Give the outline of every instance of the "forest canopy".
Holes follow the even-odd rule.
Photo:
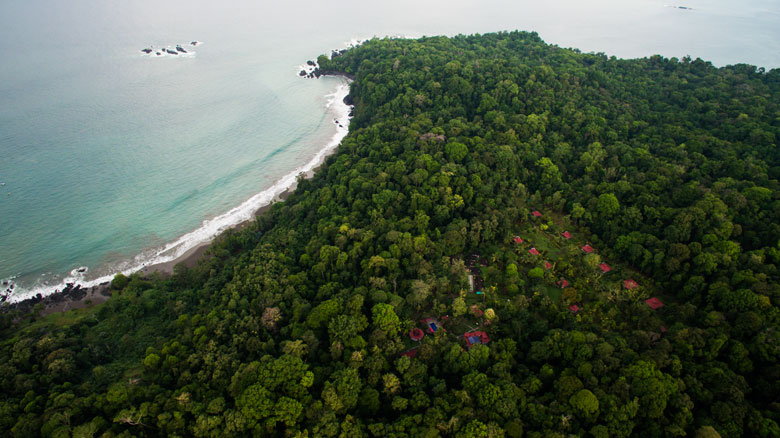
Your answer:
[[[347,138],[311,180],[301,180],[295,192],[247,228],[222,234],[196,268],[177,267],[173,277],[117,277],[109,302],[83,311],[41,318],[12,311],[0,315],[0,430],[4,436],[113,437],[117,436],[462,437],[780,437],[780,277],[780,153],[780,71],[739,65],[717,68],[702,59],[653,57],[627,60],[545,44],[536,33],[504,32],[482,35],[371,40],[334,58],[318,57],[320,70],[354,75],[350,95],[356,106]]]

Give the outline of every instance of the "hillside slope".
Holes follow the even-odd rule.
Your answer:
[[[16,323],[6,314],[0,362],[0,429],[14,436],[367,436],[544,437],[779,436],[780,336],[778,325],[780,241],[780,155],[775,151],[780,128],[780,73],[742,65],[717,69],[702,60],[651,58],[626,61],[547,45],[534,33],[517,32],[414,40],[374,39],[331,60],[320,56],[320,69],[355,74],[351,95],[357,106],[348,137],[312,180],[302,180],[296,192],[247,229],[223,235],[196,269],[178,269],[173,279],[116,278],[113,299],[76,317]]]

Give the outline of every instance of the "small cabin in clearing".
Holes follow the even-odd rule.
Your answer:
[[[401,356],[405,356],[410,358],[410,359],[415,357],[418,352],[418,348],[416,346],[415,348],[408,350],[402,353]]]
[[[661,300],[656,297],[653,297],[646,300],[644,302],[654,310],[656,310],[664,306],[664,304]]]
[[[481,331],[477,331],[473,332],[468,332],[464,333],[464,338],[466,339],[467,345],[470,349],[473,345],[480,344],[486,344],[490,342],[490,338],[485,332]]]
[[[635,281],[632,279],[628,279],[623,282],[624,289],[629,289],[629,290],[638,288],[639,286],[639,284]]]
[[[441,325],[437,319],[432,317],[430,317],[420,321],[421,323],[425,325],[426,329],[429,334],[434,334],[441,326]]]

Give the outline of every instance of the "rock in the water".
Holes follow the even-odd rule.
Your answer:
[[[192,41],[190,44],[193,46],[197,46],[198,42],[196,41]]]
[[[178,52],[174,50],[169,49],[165,49],[165,50],[168,54],[177,55],[178,55]]]
[[[306,76],[306,72],[305,70],[301,70],[299,73],[299,76]]]
[[[157,57],[158,56],[161,56],[163,54],[160,52],[156,52]]]
[[[152,51],[152,49],[148,48],[144,48],[146,49],[142,49],[141,51],[147,54],[151,53]]]
[[[316,65],[315,64],[312,60],[308,60],[307,63],[307,65],[312,66]]]
[[[347,105],[354,105],[354,101],[351,95],[349,94],[347,94],[343,99],[343,103]]]
[[[183,49],[179,44],[178,46],[177,44],[176,49],[178,52],[187,53],[185,49]]]

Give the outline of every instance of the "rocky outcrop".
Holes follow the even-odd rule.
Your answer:
[[[315,69],[312,73],[313,76],[318,78],[321,76],[329,75],[330,76],[343,76],[352,80],[356,79],[354,74],[337,71],[333,70],[329,70]]]
[[[176,48],[177,51],[182,53],[186,53],[188,52],[179,45],[177,45]]]
[[[331,59],[342,55],[348,51],[348,49],[342,49],[340,50],[332,50],[331,55]]]
[[[146,49],[142,49],[141,51],[147,54],[151,53],[153,50],[150,48],[144,48]]]
[[[165,52],[169,54],[176,55],[178,55],[178,52],[174,50],[169,49],[165,49]]]
[[[4,311],[17,310],[23,313],[28,313],[32,311],[36,304],[42,303],[48,308],[67,301],[74,302],[84,299],[90,293],[95,294],[99,294],[105,297],[109,297],[111,293],[108,282],[101,283],[103,284],[88,288],[83,288],[80,284],[67,283],[65,288],[61,291],[57,290],[53,293],[45,297],[39,294],[34,297],[16,303],[0,306],[0,311]]]

